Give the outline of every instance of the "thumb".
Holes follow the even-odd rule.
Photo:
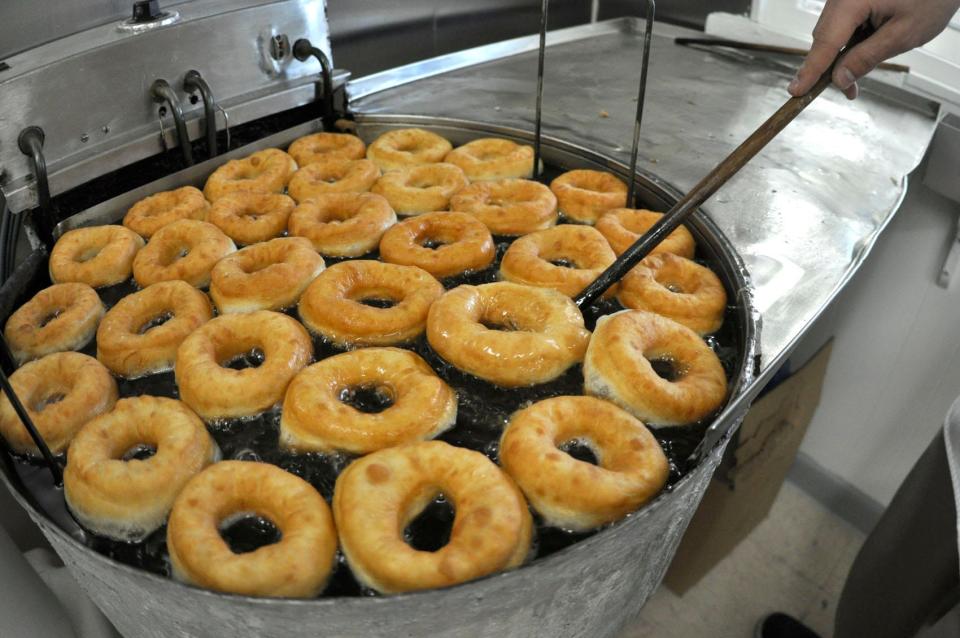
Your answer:
[[[879,64],[889,58],[901,53],[909,48],[907,28],[905,29],[902,21],[892,20],[885,23],[869,38],[846,53],[837,65],[832,76],[833,83],[840,89],[846,92],[861,78],[870,72]]]

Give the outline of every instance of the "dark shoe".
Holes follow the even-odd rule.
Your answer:
[[[808,628],[799,621],[786,614],[777,612],[767,616],[758,623],[755,634],[755,638],[820,638],[819,635]]]

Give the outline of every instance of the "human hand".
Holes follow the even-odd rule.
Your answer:
[[[869,20],[876,32],[844,55],[833,71],[832,82],[850,99],[857,98],[858,90],[857,81],[886,59],[915,48],[931,40],[943,30],[960,7],[960,0],[828,0],[813,32],[814,41],[810,51],[788,90],[794,97],[806,94],[829,67],[856,29]]]

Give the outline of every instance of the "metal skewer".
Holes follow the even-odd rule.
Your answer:
[[[628,186],[628,192],[626,200],[626,207],[635,207],[636,169],[638,158],[638,151],[644,104],[653,27],[655,16],[655,0],[646,0],[646,21],[643,46],[643,55],[641,65],[641,74],[639,86],[631,155]]]
[[[542,0],[540,21],[538,61],[537,88],[535,114],[534,153],[532,179],[536,180],[539,176],[541,157],[542,104],[545,49],[545,47],[549,0]]]

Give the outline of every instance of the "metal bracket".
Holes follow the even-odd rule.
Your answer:
[[[154,102],[161,104],[166,103],[170,109],[176,126],[178,142],[181,149],[184,162],[187,166],[192,166],[194,163],[190,141],[187,131],[179,97],[166,80],[158,79],[151,86],[150,93]]]
[[[199,92],[203,101],[205,117],[205,131],[207,139],[208,157],[212,158],[218,154],[217,147],[217,137],[216,114],[217,105],[210,86],[197,70],[189,70],[183,81],[183,90],[189,93]]]
[[[18,146],[21,152],[30,158],[35,176],[39,208],[39,228],[43,241],[52,245],[53,229],[57,222],[53,215],[48,177],[47,167],[43,151],[45,136],[44,131],[38,126],[29,126],[21,131],[18,137]],[[12,272],[15,249],[23,219],[22,213],[13,217],[7,238],[8,243],[5,247],[6,257],[8,264],[7,272]]]
[[[960,221],[958,221],[957,232],[955,239],[952,243],[939,274],[937,281],[938,286],[945,289],[949,288],[954,273],[960,265]]]
[[[328,131],[333,129],[336,119],[334,105],[332,69],[329,59],[323,51],[315,46],[306,38],[301,38],[294,43],[293,54],[296,59],[302,62],[312,57],[316,58],[321,66],[321,71],[323,91],[322,116],[323,128]]]

